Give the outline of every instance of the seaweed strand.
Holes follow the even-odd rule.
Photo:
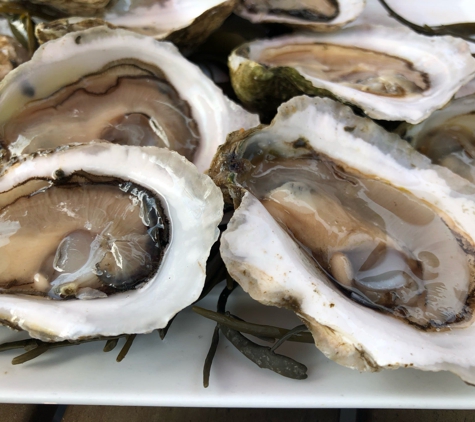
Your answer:
[[[218,324],[221,331],[230,342],[245,356],[261,368],[268,369],[276,373],[289,378],[301,380],[307,378],[307,367],[291,358],[283,355],[275,354],[270,347],[261,346],[253,342],[237,331],[223,325]]]
[[[249,334],[258,337],[265,337],[275,339],[280,339],[286,335],[290,330],[273,326],[262,325],[243,321],[230,315],[222,314],[196,306],[193,306],[192,310],[202,316],[245,334]],[[312,336],[309,332],[302,332],[292,335],[288,340],[290,341],[314,344],[314,340]]]
[[[216,353],[219,342],[219,336],[220,328],[218,323],[214,330],[211,344],[207,355],[205,361],[203,369],[203,385],[206,389],[209,385],[210,373],[213,360]]]
[[[108,338],[95,338],[70,342],[70,341],[51,342],[53,343],[46,342],[36,339],[27,339],[0,344],[0,352],[18,349],[23,349],[27,352],[16,357],[12,360],[12,364],[16,365],[19,364],[24,363],[37,357],[44,353],[48,350],[53,349],[78,345],[91,342],[108,340],[107,341],[103,351],[109,351],[113,349],[113,347],[108,350],[112,345],[113,342],[117,342],[120,337],[125,337],[125,334]]]
[[[113,339],[111,339],[107,340],[105,345],[103,349],[104,352],[109,352],[113,350],[117,346],[119,338],[115,338]]]
[[[290,339],[294,334],[298,334],[302,332],[308,331],[307,327],[304,324],[297,326],[290,330],[282,337],[278,340],[276,342],[271,348],[270,351],[273,352],[279,347],[286,341]]]
[[[306,326],[298,326],[291,330],[287,330],[274,327],[263,326],[248,323],[230,315],[226,310],[227,301],[231,293],[237,287],[237,283],[228,275],[227,280],[227,284],[220,294],[217,305],[217,312],[213,312],[196,306],[192,308],[194,312],[213,320],[217,322],[213,335],[213,339],[203,369],[203,384],[206,389],[209,384],[210,373],[212,362],[216,352],[219,340],[219,330],[230,341],[232,345],[246,357],[261,368],[269,369],[276,373],[289,378],[302,380],[307,378],[307,367],[291,358],[286,356],[274,353],[275,349],[288,339],[302,337]],[[240,331],[249,331],[251,326],[251,334],[268,339],[279,339],[272,347],[261,346],[255,343],[243,335]],[[238,326],[244,329],[239,331],[231,327],[231,325]]]
[[[14,365],[21,364],[33,359],[39,356],[49,350],[51,346],[47,343],[41,343],[36,347],[14,358],[13,357],[12,364]]]
[[[128,335],[125,343],[116,359],[117,362],[121,362],[125,357],[130,349],[131,346],[136,336],[136,334],[130,334],[132,335]]]

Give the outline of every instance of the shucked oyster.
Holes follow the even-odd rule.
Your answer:
[[[89,142],[93,139],[102,139],[121,144],[168,147],[179,152],[203,170],[207,169],[216,149],[230,131],[257,125],[257,118],[230,101],[196,66],[184,59],[173,45],[126,31],[95,28],[89,30],[70,34],[42,46],[30,61],[12,72],[0,86],[0,143],[5,149],[5,158],[71,143]]]
[[[120,146],[107,143],[96,143],[67,148],[24,158],[3,173],[0,182],[0,318],[4,324],[28,331],[31,336],[48,341],[73,340],[91,337],[148,332],[165,326],[176,313],[197,299],[203,288],[206,262],[211,247],[218,235],[217,226],[222,217],[222,195],[209,178],[199,173],[195,167],[176,153],[166,149]]]
[[[430,158],[433,163],[444,166],[473,183],[475,183],[475,95],[470,95],[453,100],[448,106],[435,112],[427,119],[417,125],[402,124],[397,131],[414,146],[417,150]]]
[[[328,357],[345,366],[372,371],[387,367],[412,366],[426,370],[451,370],[470,383],[475,383],[473,299],[475,275],[475,211],[474,186],[443,168],[435,166],[395,135],[389,134],[369,120],[355,116],[349,108],[330,100],[298,97],[283,105],[271,126],[231,136],[215,158],[210,174],[238,207],[222,238],[221,253],[229,272],[253,298],[265,304],[289,308],[295,311],[312,332],[316,344]]]
[[[200,44],[232,13],[237,0],[134,0],[124,1],[96,2],[73,1],[35,0],[56,7],[68,16],[73,18],[72,22],[69,18],[60,19],[49,23],[41,23],[38,27],[36,33],[41,42],[59,37],[70,31],[73,25],[78,25],[77,16],[85,17],[88,21],[87,25],[95,25],[100,24],[102,19],[114,26],[123,28],[159,39],[166,39],[187,48]],[[102,18],[95,22],[93,18]]]
[[[388,120],[402,120],[412,123],[417,123],[428,117],[430,113],[446,104],[463,84],[472,78],[475,73],[475,60],[470,54],[466,42],[450,37],[427,37],[416,34],[405,28],[386,28],[378,26],[356,26],[331,34],[319,34],[293,35],[267,40],[254,41],[237,48],[228,59],[233,86],[239,98],[246,104],[262,113],[271,113],[284,101],[302,93],[309,95],[330,97],[362,109],[370,118]]]
[[[365,0],[257,0],[239,0],[235,13],[253,22],[275,22],[295,26],[303,26],[309,29],[317,31],[328,31],[335,30],[356,19],[363,10],[365,6]]]

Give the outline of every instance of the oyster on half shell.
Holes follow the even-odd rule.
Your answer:
[[[402,124],[398,127],[397,131],[402,137],[411,142],[414,148],[431,159],[434,164],[444,166],[473,183],[475,183],[475,95],[471,94],[454,100],[442,109],[435,112],[427,119],[417,125]]]
[[[473,304],[475,273],[475,186],[442,167],[434,166],[397,136],[386,132],[369,119],[355,116],[350,108],[328,99],[297,97],[281,106],[278,114],[270,126],[231,135],[215,157],[210,174],[237,209],[221,239],[221,253],[229,272],[253,298],[265,304],[288,308],[296,312],[312,332],[316,344],[328,357],[345,366],[369,371],[406,366],[427,370],[450,370],[470,383],[475,383]]]
[[[179,154],[166,149],[114,145],[109,143],[91,143],[25,157],[4,171],[0,180],[0,321],[6,325],[27,331],[33,337],[48,341],[75,340],[95,337],[148,332],[165,326],[175,314],[198,298],[204,285],[206,260],[219,232],[217,227],[222,217],[223,202],[221,193],[211,180]]]
[[[104,23],[129,30],[161,40],[166,39],[187,49],[200,44],[221,25],[224,20],[232,13],[237,0],[132,0],[130,1],[117,1],[107,2],[103,8],[84,8],[83,2],[73,1],[64,2],[59,1],[56,6],[69,17],[46,23],[40,23],[36,29],[36,35],[40,43],[57,38],[73,30],[75,26],[79,29],[100,25]],[[55,1],[47,0],[38,0],[42,3],[54,6]],[[99,6],[100,2],[95,2],[94,6]]]
[[[250,42],[239,47],[230,55],[229,64],[233,87],[243,103],[264,114],[273,114],[279,104],[295,96],[303,94],[330,97],[363,110],[368,116],[375,119],[403,121],[417,123],[428,117],[433,111],[444,106],[461,86],[475,75],[475,61],[464,41],[450,37],[428,37],[417,34],[405,28],[387,28],[380,26],[361,25],[345,29],[336,33],[322,34],[299,34]]]
[[[236,8],[235,13],[249,20],[254,23],[264,22],[271,23],[281,23],[292,26],[303,27],[312,30],[325,32],[328,31],[336,30],[356,19],[363,10],[365,6],[365,0],[256,0],[239,0]]]
[[[64,144],[89,142],[94,139],[101,139],[122,144],[167,147],[185,156],[202,171],[207,169],[218,146],[231,131],[254,126],[258,123],[258,119],[224,96],[221,90],[194,65],[187,61],[173,45],[124,30],[113,30],[103,27],[69,34],[57,40],[49,42],[38,49],[31,60],[10,73],[0,85],[0,143],[5,148],[4,159],[45,149],[51,149]]]

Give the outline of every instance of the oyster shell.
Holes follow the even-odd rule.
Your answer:
[[[165,149],[122,146],[106,143],[94,143],[25,157],[5,171],[0,180],[0,265],[2,272],[0,283],[0,320],[6,325],[27,331],[32,336],[46,341],[75,340],[92,337],[149,332],[157,328],[163,328],[176,313],[197,299],[204,285],[206,261],[211,247],[219,233],[217,226],[222,217],[222,195],[207,176],[200,174],[193,165],[176,153]],[[71,300],[51,300],[65,297]]]
[[[42,0],[29,0],[31,3],[48,6],[53,8],[63,13],[71,15],[92,15],[100,13],[104,11],[110,0]]]
[[[104,20],[112,26],[126,29],[161,40],[165,39],[188,49],[200,44],[213,32],[217,29],[226,18],[232,13],[237,0],[139,0],[134,0],[125,2],[109,2],[107,7],[103,10],[91,10],[88,14],[87,10],[69,11],[62,9],[70,18],[61,19],[48,23],[40,23],[36,30],[36,34],[41,43],[49,39],[57,38],[73,30],[75,25],[84,26],[76,16],[85,17],[88,27],[101,25]],[[71,7],[75,2],[67,2],[64,6]],[[45,3],[51,3],[45,0]]]
[[[454,98],[456,99],[459,98],[470,95],[475,94],[475,79],[472,79],[460,88],[457,92]]]
[[[5,160],[17,155],[56,147],[65,143],[89,142],[93,139],[102,139],[124,144],[167,147],[183,154],[201,170],[207,169],[217,147],[230,131],[254,126],[258,119],[225,97],[220,90],[194,65],[184,59],[173,45],[119,29],[95,28],[86,31],[69,34],[60,39],[50,42],[39,48],[32,59],[9,74],[0,86],[0,142],[6,151]]]
[[[472,316],[475,269],[474,186],[441,167],[435,166],[395,135],[388,133],[368,119],[355,116],[349,108],[328,99],[298,97],[283,105],[271,126],[232,135],[216,156],[209,174],[238,207],[222,238],[221,253],[229,272],[253,298],[265,304],[288,308],[296,312],[312,332],[316,344],[328,357],[345,366],[367,371],[408,366],[431,371],[450,370],[470,383],[475,383],[475,371]]]
[[[236,0],[172,0],[164,1],[149,0],[144,2],[132,2],[127,5],[118,3],[107,10],[104,19],[115,25],[134,30],[143,34],[163,39],[176,31],[181,30],[181,36],[183,39],[188,27],[189,34],[187,38],[188,42],[199,43],[191,37],[197,37],[203,40],[212,32],[219,27],[226,17],[230,15],[236,4]],[[197,29],[189,28],[193,24]]]
[[[406,0],[394,2],[389,1],[381,2],[384,7],[398,23],[406,25],[417,32],[434,35],[450,35],[461,38],[467,41],[471,52],[475,55],[475,40],[472,27],[475,20],[475,10],[469,3],[464,0],[456,0],[450,3],[450,7],[447,7],[447,3],[440,0],[436,0],[428,4],[421,3],[417,8],[414,8],[412,3]]]
[[[29,55],[26,49],[21,46],[16,40],[9,36],[5,35],[0,35],[0,80],[2,80],[8,73],[19,65],[25,62],[29,59]]]
[[[71,18],[66,18],[60,19],[50,22],[40,22],[35,28],[35,37],[40,45],[52,40],[54,40],[72,32],[81,31],[97,27],[105,26],[111,29],[116,29],[116,26],[100,18],[91,18],[73,17]]]
[[[304,93],[309,95],[328,96],[361,109],[371,118],[387,120],[403,120],[415,124],[429,116],[431,112],[445,105],[462,85],[473,77],[475,70],[475,60],[470,54],[466,42],[450,37],[431,38],[416,34],[406,28],[386,28],[378,26],[359,26],[345,29],[337,33],[296,35],[251,42],[236,49],[229,58],[229,64],[233,86],[241,101],[261,112],[271,114],[280,103],[294,96]]]
[[[473,183],[475,183],[475,96],[473,94],[456,99],[444,108],[435,112],[427,119],[417,125],[402,124],[397,131],[406,139],[420,152],[429,157],[434,164],[444,166]]]
[[[236,8],[235,13],[249,20],[254,23],[265,22],[273,22],[302,27],[317,31],[329,31],[338,29],[357,18],[363,10],[365,6],[365,0],[301,0],[297,1],[283,0],[240,0]]]

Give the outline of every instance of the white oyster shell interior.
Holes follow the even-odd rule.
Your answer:
[[[191,111],[191,115],[197,126],[201,140],[193,156],[193,162],[202,171],[207,169],[219,144],[223,143],[227,134],[234,130],[251,127],[259,123],[257,116],[250,114],[224,96],[221,90],[201,72],[199,68],[186,60],[171,43],[162,42],[124,30],[112,30],[102,27],[71,34],[47,43],[38,49],[33,58],[8,76],[0,87],[1,102],[0,107],[0,137],[5,139],[5,125],[26,107],[32,104],[37,104],[57,92],[89,75],[99,74],[112,63],[125,62],[130,64],[141,63],[162,73],[181,99],[187,103]],[[68,113],[68,120],[75,120],[69,126],[56,119],[56,112],[59,116],[62,107],[48,107],[48,113],[54,113],[42,121],[41,130],[44,136],[60,127],[63,132],[83,133],[76,125],[85,125],[89,131],[88,120],[83,118],[87,115],[88,106],[83,104],[86,112]],[[146,104],[149,95],[129,93],[131,109],[126,108],[118,115],[142,114],[155,104]],[[11,155],[21,154],[27,144],[33,139],[37,140],[40,123],[27,133],[19,133],[10,145]],[[111,113],[109,109],[102,107],[97,111],[96,115]],[[160,128],[153,127],[154,133],[160,133]],[[190,118],[184,116],[185,126]],[[112,111],[116,104],[109,104]],[[175,105],[169,104],[170,110]],[[103,125],[110,125],[106,120]],[[48,121],[53,122],[48,127]],[[113,86],[110,91],[115,92]],[[119,113],[118,109],[112,113]]]
[[[416,7],[408,0],[387,0],[386,3],[398,14],[404,17],[414,23],[421,26],[427,25],[432,26],[447,25],[466,22],[475,22],[475,10],[470,0],[457,0],[451,1],[450,6],[443,0],[434,0],[429,3],[422,2]]]
[[[172,32],[181,29],[190,25],[194,20],[207,11],[224,3],[229,3],[229,0],[180,0],[152,1],[120,1],[115,3],[112,7],[107,9],[103,18],[114,25],[127,27],[131,29],[154,28],[154,37],[162,39]]]
[[[388,28],[380,26],[363,25],[345,29],[336,33],[295,35],[248,43],[249,52],[248,57],[240,57],[234,52],[229,61],[230,69],[237,70],[241,64],[249,60],[270,66],[288,66],[294,68],[315,87],[327,90],[343,102],[353,104],[362,109],[370,118],[386,120],[402,120],[411,123],[417,123],[428,117],[433,111],[444,106],[450,100],[460,87],[475,75],[475,60],[471,55],[466,42],[452,37],[428,37],[417,34],[406,28]],[[307,53],[305,47],[320,46],[325,44],[339,46],[350,49],[356,53],[358,49],[366,50],[370,55],[374,52],[400,62],[398,66],[406,66],[408,73],[414,74],[406,80],[400,80],[401,69],[392,69],[389,65],[379,69],[377,57],[372,60],[367,56],[364,63],[343,56],[335,58],[335,66],[328,53],[324,57],[325,63],[313,59],[311,51]],[[419,87],[416,91],[406,88],[406,84],[413,77]],[[384,88],[382,95],[378,95],[379,85]],[[425,81],[418,83],[417,78]],[[398,94],[399,89],[405,93]]]
[[[174,315],[197,299],[204,285],[206,262],[211,247],[219,233],[217,227],[222,217],[223,202],[221,193],[208,177],[198,172],[195,166],[176,153],[165,149],[122,146],[105,143],[94,143],[86,145],[68,147],[53,153],[27,157],[7,170],[0,180],[0,192],[6,192],[32,178],[49,179],[59,170],[66,176],[79,172],[100,176],[108,176],[133,183],[146,189],[160,198],[170,225],[171,236],[159,268],[146,283],[130,290],[91,300],[52,300],[47,298],[3,293],[0,297],[0,320],[29,332],[31,336],[48,341],[71,340],[101,336],[112,336],[128,333],[146,333],[158,328],[163,328]],[[15,221],[3,222],[0,247],[6,244],[19,228]],[[38,236],[41,236],[42,225],[38,226]],[[2,254],[1,260],[12,259]],[[62,203],[51,206],[61,209]],[[91,214],[100,213],[100,209],[95,209]]]
[[[452,24],[474,22],[475,20],[475,9],[470,0],[456,0],[450,3],[449,8],[447,2],[443,0],[436,0],[429,2],[418,2],[416,8],[411,0],[385,0],[389,7],[402,17],[415,24],[421,26],[427,25],[432,26],[448,25]],[[374,24],[397,27],[405,27],[390,15],[378,0],[366,0],[366,6],[364,10],[355,21],[351,22],[350,25],[370,24]],[[471,52],[475,55],[475,42],[468,43]]]
[[[431,371],[448,370],[457,374],[468,383],[475,383],[475,347],[473,318],[469,323],[440,332],[420,330],[393,317],[359,305],[334,288],[291,238],[270,215],[262,204],[251,193],[246,193],[222,237],[222,255],[228,269],[250,295],[265,304],[292,308],[308,325],[314,336],[316,345],[330,358],[343,365],[361,370],[375,371],[384,368],[411,367]],[[473,245],[475,238],[475,203],[472,185],[445,169],[430,165],[429,160],[412,150],[410,146],[395,135],[389,135],[369,120],[355,117],[350,110],[330,100],[297,97],[280,107],[278,115],[271,125],[262,131],[273,139],[306,139],[318,151],[369,177],[384,181],[434,206],[453,221],[459,230]],[[247,246],[253,242],[252,250]]]

